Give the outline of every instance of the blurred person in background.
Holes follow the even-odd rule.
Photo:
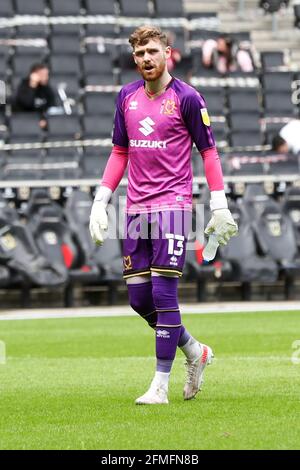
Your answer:
[[[175,69],[177,64],[181,61],[182,57],[181,52],[178,48],[173,47],[175,42],[176,34],[171,31],[166,32],[167,36],[168,46],[170,46],[171,50],[170,56],[167,60],[167,64],[168,72],[170,73]]]
[[[273,138],[272,143],[272,150],[278,153],[283,154],[293,154],[298,155],[300,152],[300,120],[294,119],[284,125],[277,135]]]
[[[55,95],[53,90],[49,83],[49,68],[44,64],[34,64],[30,70],[29,76],[22,80],[17,90],[14,102],[14,107],[15,111],[30,112],[38,111],[41,115],[40,127],[45,128],[47,124],[44,115],[50,107],[55,106]]]
[[[213,39],[209,39],[205,41],[202,47],[202,60],[205,67],[214,69],[220,73],[225,74],[229,72],[239,71],[244,72],[253,72],[253,64],[249,52],[241,48],[227,35],[222,35],[217,40]]]

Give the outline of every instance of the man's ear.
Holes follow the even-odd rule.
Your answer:
[[[168,59],[171,55],[171,47],[169,46],[167,46],[165,50],[165,52]]]

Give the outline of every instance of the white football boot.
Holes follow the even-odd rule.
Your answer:
[[[206,366],[211,364],[214,356],[212,349],[208,346],[204,344],[199,343],[201,350],[201,355],[197,358],[193,360],[186,359],[187,377],[183,392],[184,400],[189,400],[195,397],[197,393],[201,390],[201,387],[204,381],[203,375]]]
[[[136,399],[135,404],[140,405],[166,404],[168,404],[168,388],[166,384],[160,383],[153,380],[148,391],[143,395],[140,397]]]

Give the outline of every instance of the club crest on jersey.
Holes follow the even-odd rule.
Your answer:
[[[137,110],[138,104],[138,102],[136,101],[131,101],[129,105],[129,110]]]
[[[202,108],[201,110],[201,114],[203,122],[206,126],[210,126],[210,119],[208,113],[207,108]]]
[[[176,109],[176,105],[175,101],[171,99],[166,99],[168,100],[164,100],[162,104],[162,109],[161,113],[167,115],[173,115]]]
[[[123,259],[124,271],[132,269],[132,265],[131,256],[124,256]]]

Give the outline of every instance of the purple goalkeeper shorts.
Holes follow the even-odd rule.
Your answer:
[[[150,274],[152,270],[161,273],[170,272],[181,276],[184,264],[188,235],[191,229],[192,223],[192,213],[187,211],[179,210],[131,215],[126,215],[124,240],[123,241],[123,258],[124,268],[123,275],[125,279],[133,276]]]

